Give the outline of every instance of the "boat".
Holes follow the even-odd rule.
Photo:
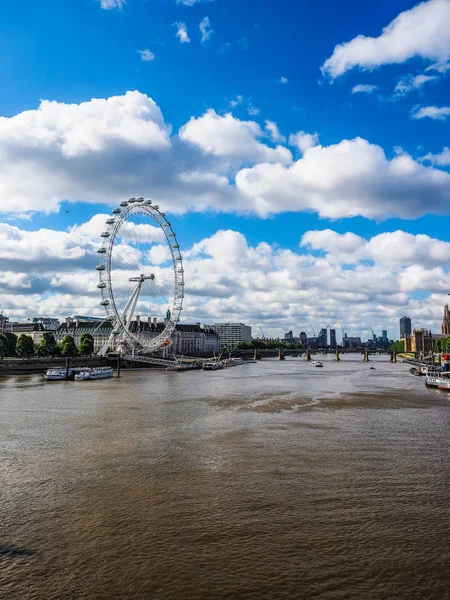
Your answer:
[[[44,378],[48,381],[52,381],[73,380],[76,375],[88,369],[88,367],[77,367],[69,368],[67,371],[65,367],[52,367],[47,370]]]
[[[205,362],[203,365],[203,370],[220,370],[224,368],[223,364],[221,362],[217,361],[211,361],[209,362]]]
[[[429,369],[426,374],[425,379],[425,386],[435,388],[441,389],[446,391],[450,391],[450,372],[444,372],[439,370],[433,369]]]
[[[317,367],[323,367],[323,363],[319,361],[314,361],[309,364],[313,367],[319,368]]]
[[[97,367],[95,368],[88,368],[83,370],[75,375],[75,380],[78,381],[95,380],[109,378],[113,377],[113,369],[110,367]]]

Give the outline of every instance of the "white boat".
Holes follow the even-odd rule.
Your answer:
[[[236,365],[240,365],[244,364],[244,360],[241,358],[231,358],[230,360]]]
[[[53,367],[48,369],[44,377],[48,381],[57,381],[66,380],[66,367]],[[78,374],[89,369],[88,367],[76,367],[72,368],[69,368],[67,372],[67,380],[73,380],[77,374]]]
[[[66,380],[66,369],[64,368],[49,368],[44,376],[44,378],[48,381]],[[68,377],[70,378],[72,374],[71,369],[69,369]]]
[[[309,364],[313,367],[323,367],[323,363],[319,361],[313,361]]]
[[[220,370],[224,368],[223,364],[221,362],[217,361],[216,362],[210,361],[212,362],[205,362],[203,365],[203,370]]]
[[[99,367],[95,368],[90,368],[82,370],[81,372],[75,375],[75,380],[79,381],[94,380],[109,378],[113,377],[113,369],[110,367]]]
[[[433,387],[444,390],[450,391],[450,372],[437,371],[433,369],[429,369],[426,374],[425,381],[425,387]]]

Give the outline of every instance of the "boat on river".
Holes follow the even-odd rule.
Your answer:
[[[199,362],[185,362],[181,363],[176,363],[167,367],[166,366],[166,371],[172,371],[177,372],[202,369],[203,365]]]
[[[425,386],[427,387],[436,388],[450,392],[450,372],[446,372],[440,371],[433,369],[429,369],[425,377]]]
[[[309,364],[313,367],[320,368],[318,367],[323,367],[323,363],[319,361],[314,361]]]
[[[67,371],[65,367],[52,367],[47,370],[44,378],[48,381],[54,381],[73,380],[77,374],[89,369],[88,367],[77,367],[69,368]]]
[[[75,380],[78,381],[96,380],[100,379],[104,379],[113,377],[113,369],[110,367],[97,367],[95,368],[90,368],[84,369],[79,373],[75,375]]]
[[[218,361],[208,361],[210,362],[205,362],[203,365],[203,370],[214,370],[212,371],[224,369],[224,367],[222,363]]]

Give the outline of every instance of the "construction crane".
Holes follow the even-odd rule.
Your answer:
[[[311,322],[312,321],[309,321],[309,325],[311,329],[313,332],[314,337],[316,337],[316,332]]]
[[[263,331],[261,326],[259,326],[261,333],[263,341],[265,338]]]

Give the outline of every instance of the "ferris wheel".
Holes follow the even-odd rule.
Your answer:
[[[102,298],[101,303],[114,326],[108,340],[99,353],[106,354],[109,347],[116,349],[123,346],[137,348],[143,352],[154,352],[171,344],[170,337],[179,320],[184,296],[184,272],[180,248],[170,223],[157,204],[143,198],[130,198],[112,211],[112,217],[106,220],[108,227],[101,235],[103,242],[99,249],[100,261],[96,269],[99,273],[99,287]]]

